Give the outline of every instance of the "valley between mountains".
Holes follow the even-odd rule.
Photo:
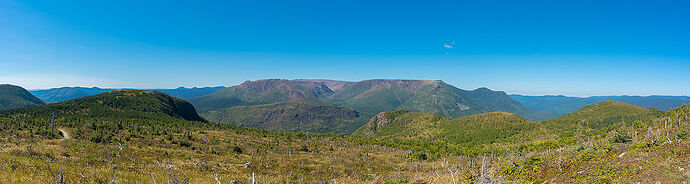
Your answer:
[[[512,95],[484,88],[463,90],[439,80],[376,79],[360,81],[266,79],[246,82],[232,87],[158,89],[151,90],[67,87],[37,91],[11,85],[0,85],[0,183],[376,183],[681,183],[690,181],[690,108],[686,103],[687,97],[654,96],[646,97],[603,97],[577,98],[554,96],[539,97]]]

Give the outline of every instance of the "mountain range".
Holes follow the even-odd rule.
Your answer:
[[[682,183],[690,176],[687,172],[690,149],[689,134],[690,108],[686,105],[663,112],[653,108],[612,101],[608,101],[587,105],[573,112],[551,120],[536,122],[514,113],[500,111],[450,117],[442,113],[451,111],[417,112],[396,107],[394,111],[379,112],[366,119],[367,112],[344,105],[351,100],[333,97],[356,83],[342,83],[342,88],[333,91],[328,85],[303,84],[291,85],[280,79],[264,85],[260,83],[241,87],[240,91],[267,89],[272,92],[258,95],[236,95],[245,102],[267,102],[278,99],[290,101],[256,105],[235,106],[201,112],[215,123],[210,123],[200,116],[193,104],[161,92],[142,90],[117,90],[66,101],[31,107],[0,110],[0,130],[5,151],[0,151],[0,160],[8,167],[0,172],[0,181],[10,183],[33,182],[50,183],[62,180],[69,182],[105,183],[109,181],[151,183],[168,179],[193,183],[250,182],[255,179],[262,182],[281,183],[295,182],[320,183],[335,181],[342,183],[427,183],[433,181],[440,183],[467,182],[490,183],[497,181],[511,181],[517,183],[654,183]],[[379,83],[360,96],[376,100],[389,96],[402,96],[414,91],[401,105],[428,92],[429,84],[434,88],[435,81],[396,81]],[[345,132],[361,122],[365,122],[349,136],[317,132]],[[41,164],[47,159],[64,164],[58,168],[50,164]],[[282,97],[284,87],[293,96]],[[27,91],[14,96],[30,97]],[[14,91],[22,91],[21,87],[9,86]],[[83,172],[91,168],[103,172]],[[486,88],[472,91],[487,92]],[[248,177],[249,171],[257,176]],[[262,128],[239,127],[234,125]]]
[[[449,117],[455,117],[495,111],[505,111],[529,117],[535,117],[535,113],[530,109],[511,99],[504,92],[494,91],[484,88],[469,91],[459,89],[439,80],[376,79],[355,82],[328,80],[318,80],[300,79],[296,80],[274,79],[248,81],[236,86],[229,87],[201,97],[190,99],[190,101],[204,117],[212,121],[254,127],[264,127],[260,124],[264,121],[236,122],[255,118],[245,116],[253,114],[240,112],[240,110],[284,111],[285,106],[277,105],[257,107],[251,106],[289,102],[309,102],[321,104],[331,104],[353,109],[364,119],[368,119],[378,113],[388,111],[401,110],[436,113]],[[352,121],[348,120],[343,122],[345,126],[335,132],[351,133],[367,121]],[[292,130],[299,131],[316,130],[312,127],[304,127]],[[285,127],[300,127],[293,124],[299,122],[290,122],[280,121],[286,123]],[[313,117],[302,112],[296,115],[303,117]],[[344,117],[332,117],[331,119],[341,119]],[[313,119],[301,121],[322,121]],[[243,108],[231,108],[243,105]],[[265,121],[274,122],[270,120]]]
[[[644,107],[651,107],[663,111],[667,111],[673,108],[676,108],[684,104],[690,103],[690,97],[686,96],[606,96],[578,97],[570,97],[559,95],[535,96],[513,95],[509,95],[512,99],[532,109],[541,113],[545,119],[552,119],[575,111],[585,106],[610,100],[621,102]]]
[[[55,88],[36,90],[30,90],[31,93],[47,103],[53,103],[66,101],[82,97],[89,96],[111,91],[122,90],[117,88],[80,87],[63,87],[59,88]],[[191,88],[187,88],[181,87],[173,89],[149,89],[149,90],[162,92],[172,96],[184,99],[188,99],[193,98],[214,92],[223,88],[225,88],[221,86],[217,87],[203,87],[199,88],[195,87]]]

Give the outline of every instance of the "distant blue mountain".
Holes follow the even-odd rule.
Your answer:
[[[55,88],[43,90],[31,90],[30,92],[45,102],[49,103],[53,103],[65,101],[83,97],[88,96],[99,94],[105,92],[112,91],[118,89],[104,89],[95,87],[91,88],[81,87],[62,87],[60,88]]]
[[[181,87],[174,89],[150,89],[150,90],[162,92],[172,96],[187,100],[188,99],[194,98],[208,94],[212,93],[224,88],[226,88],[222,86],[217,86],[219,87],[206,87],[196,88],[198,87],[188,88]]]
[[[577,97],[569,97],[560,95],[558,96],[549,95],[545,96],[535,96],[509,95],[513,100],[517,101],[531,109],[538,111],[547,112],[551,113],[549,119],[551,119],[570,113],[574,112],[585,106],[609,100],[612,100],[639,106],[655,108],[662,111],[666,111],[679,106],[690,103],[690,97],[686,96],[607,96]]]
[[[112,88],[102,88],[94,87],[90,88],[84,87],[62,87],[60,88],[56,88],[40,90],[31,90],[30,92],[45,102],[50,103],[62,102],[65,101],[98,94],[111,91],[120,90]],[[187,88],[181,87],[173,89],[147,89],[149,90],[162,92],[172,96],[184,99],[188,99],[197,97],[211,93],[226,87],[219,86],[217,87],[203,87],[199,88],[195,87],[191,88]]]

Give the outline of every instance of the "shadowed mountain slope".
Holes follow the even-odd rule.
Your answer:
[[[2,111],[3,116],[25,116],[46,117],[52,114],[59,116],[99,118],[122,118],[126,119],[131,118],[164,119],[168,118],[188,120],[189,121],[206,121],[196,113],[195,108],[189,103],[181,99],[173,97],[160,92],[141,90],[117,90],[96,95],[84,97],[64,102],[49,104],[37,107]]]
[[[213,122],[225,123],[240,126],[244,126],[276,131],[320,132],[337,133],[341,133],[348,134],[357,129],[362,124],[356,121],[366,121],[357,111],[343,106],[308,102],[283,102],[271,104],[248,106],[239,106],[223,109],[213,110],[201,113],[204,117]]]
[[[35,96],[25,89],[21,87],[7,84],[0,84],[0,110],[4,109],[8,109],[29,107],[38,106],[44,104],[44,102]]]

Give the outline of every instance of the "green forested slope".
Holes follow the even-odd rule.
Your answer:
[[[30,93],[25,89],[21,87],[7,84],[0,84],[0,110],[5,109],[22,108],[27,107],[38,106],[44,104],[44,102]]]
[[[224,123],[233,125],[251,127],[275,131],[321,132],[349,134],[363,124],[368,118],[362,118],[358,112],[352,109],[342,106],[309,102],[283,102],[271,104],[248,106],[240,106],[203,112],[202,116],[212,122]]]

